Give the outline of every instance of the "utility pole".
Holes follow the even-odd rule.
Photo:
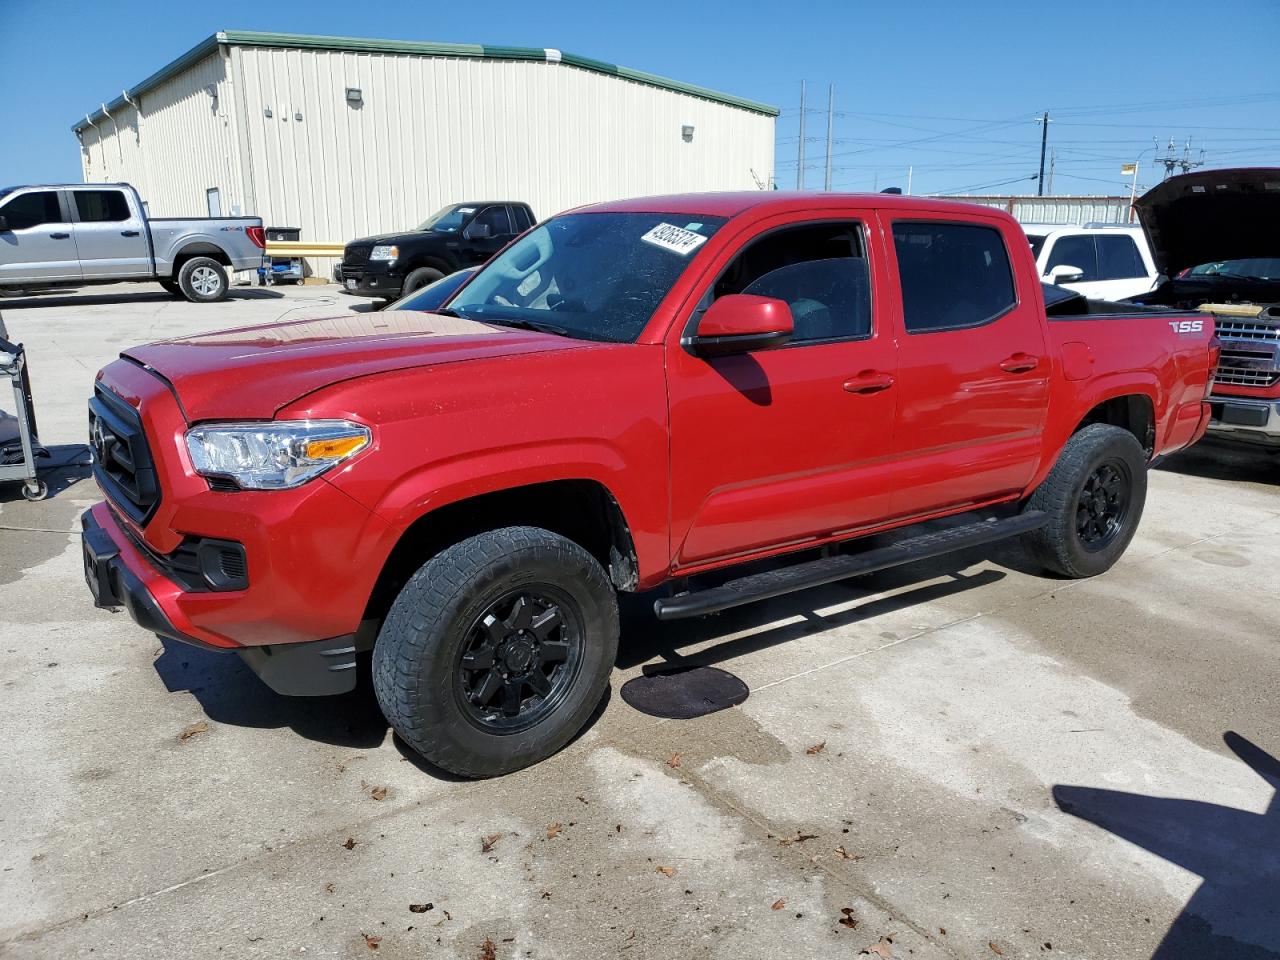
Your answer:
[[[798,160],[796,190],[803,190],[804,182],[805,147],[805,81],[801,80],[800,101]]]
[[[829,84],[826,151],[826,157],[824,190],[830,192],[832,185],[831,181],[832,175],[833,114],[834,104],[834,84]]]
[[[1054,171],[1056,163],[1056,148],[1050,152],[1048,179],[1048,193],[1050,196],[1054,195]]]
[[[1037,196],[1044,196],[1045,158],[1046,160],[1047,136],[1049,117],[1048,111],[1044,111],[1041,119],[1042,127],[1042,139],[1040,155],[1039,175],[1037,179]]]

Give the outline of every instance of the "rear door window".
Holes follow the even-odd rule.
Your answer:
[[[0,216],[6,217],[9,230],[28,229],[50,223],[62,223],[63,219],[56,191],[33,191],[16,197],[0,207]]]
[[[79,220],[83,223],[102,222],[117,222],[130,220],[130,211],[123,192],[116,190],[76,190],[72,192]]]
[[[1118,279],[1142,278],[1148,275],[1135,241],[1132,237],[1125,235],[1100,235],[1095,238],[1097,248],[1099,279],[1105,280]]]
[[[903,303],[904,324],[908,333],[922,333],[977,326],[993,321],[1014,307],[1017,301],[1008,254],[1001,232],[993,228],[979,225],[925,221],[921,222],[894,222],[893,231]]]
[[[1051,248],[1044,272],[1047,277],[1054,267],[1061,265],[1068,265],[1080,269],[1083,275],[1078,282],[1100,280],[1094,237],[1082,235],[1058,237]]]
[[[521,233],[529,229],[532,225],[532,221],[528,209],[521,205],[514,205],[510,208],[513,219],[514,225],[516,232]]]

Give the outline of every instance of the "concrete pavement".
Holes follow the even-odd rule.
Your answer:
[[[391,737],[368,687],[332,701],[277,698],[234,659],[154,639],[121,614],[93,609],[82,581],[76,519],[98,496],[78,459],[93,372],[126,344],[210,328],[343,311],[362,304],[325,287],[237,291],[238,299],[211,306],[185,304],[147,286],[0,300],[12,336],[27,343],[43,438],[70,464],[53,475],[54,497],[35,505],[0,487],[0,750],[0,957],[245,957],[752,958],[853,956],[868,948],[893,957],[1280,958],[1280,763],[1280,719],[1272,705],[1280,670],[1274,572],[1280,565],[1280,460],[1207,443],[1153,471],[1146,516],[1128,556],[1104,577],[1075,583],[1043,579],[1012,544],[913,566],[687,623],[657,624],[641,599],[628,604],[613,694],[585,735],[548,762],[497,781],[458,782],[420,764]],[[632,710],[616,692],[646,664],[683,659],[720,665],[752,688],[744,705],[693,721],[661,721]]]

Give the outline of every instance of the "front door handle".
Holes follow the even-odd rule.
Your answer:
[[[1039,362],[1039,358],[1025,353],[1019,352],[1007,358],[1000,363],[1001,369],[1011,373],[1020,373],[1029,372],[1037,368]]]
[[[876,393],[891,388],[895,381],[893,375],[873,370],[865,370],[843,383],[843,389],[848,392],[863,395]]]
[[[140,232],[137,230],[125,230],[121,232],[121,236],[128,237],[136,237],[140,235]]]
[[[70,239],[70,233],[60,232],[49,233],[50,238],[59,240],[64,239]]]

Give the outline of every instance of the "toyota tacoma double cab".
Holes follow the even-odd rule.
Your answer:
[[[99,373],[88,413],[96,479],[106,498],[83,515],[84,574],[98,606],[123,606],[151,633],[238,655],[279,693],[313,695],[348,691],[368,658],[378,701],[398,736],[432,763],[476,778],[509,772],[551,755],[581,730],[606,692],[619,638],[618,593],[652,591],[657,620],[697,616],[1006,537],[1021,536],[1042,566],[1062,577],[1092,577],[1114,565],[1132,538],[1144,508],[1150,460],[1193,443],[1204,433],[1214,345],[1211,317],[1097,302],[1055,288],[1049,305],[1019,224],[999,210],[911,197],[756,192],[661,197],[593,205],[552,218],[510,244],[433,312],[387,311],[374,326],[358,316],[276,323],[132,347]],[[889,530],[897,540],[866,547],[860,539]],[[919,530],[918,523],[959,514],[971,515]]]
[[[228,271],[256,270],[261,264],[266,239],[259,217],[150,218],[136,190],[127,183],[95,184],[0,187],[0,290],[35,290],[137,281],[158,281],[167,292],[201,304],[225,299],[229,290]]]
[[[450,274],[482,264],[537,221],[526,203],[503,201],[474,201],[446,206],[413,230],[356,239],[345,246],[342,261],[335,267],[334,278],[348,293],[390,301],[412,293]]]
[[[1162,281],[1152,293],[1131,298],[1134,302],[1197,311],[1214,319],[1222,350],[1210,399],[1212,415],[1207,431],[1213,436],[1280,452],[1280,167],[1197,171],[1165,180],[1138,200],[1135,207],[1149,238]]]

